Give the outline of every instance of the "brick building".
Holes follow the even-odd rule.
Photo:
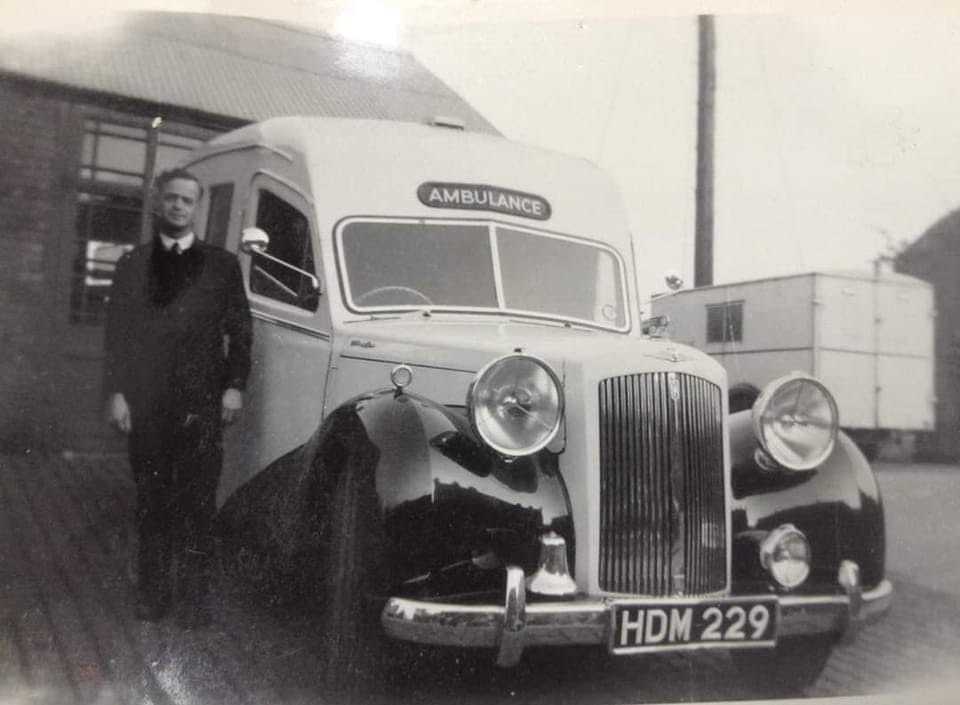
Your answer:
[[[488,122],[407,53],[354,43],[284,24],[247,18],[177,13],[129,13],[98,33],[0,36],[0,241],[0,350],[0,452],[69,449],[92,451],[119,449],[121,440],[106,429],[102,420],[101,377],[104,306],[116,257],[149,234],[150,221],[143,203],[153,176],[205,139],[248,122],[286,113],[422,121],[441,115],[458,117],[470,131],[496,132]]]
[[[902,251],[895,259],[895,270],[920,278],[933,284],[937,316],[935,324],[935,352],[936,430],[929,442],[929,446],[919,450],[933,460],[960,461],[960,208],[946,215],[930,227],[914,242]]]

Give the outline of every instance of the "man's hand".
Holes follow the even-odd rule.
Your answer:
[[[222,399],[222,421],[226,424],[231,424],[236,420],[243,406],[242,393],[238,389],[229,388],[224,393]]]
[[[128,434],[131,430],[131,417],[129,407],[122,393],[116,393],[110,396],[108,414],[109,422],[116,427],[123,433]]]

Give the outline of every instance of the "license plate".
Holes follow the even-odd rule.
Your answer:
[[[774,598],[724,598],[711,600],[673,600],[666,602],[625,601],[613,603],[611,611],[612,620],[610,649],[615,654],[624,654],[689,649],[775,646],[779,617],[778,601]]]

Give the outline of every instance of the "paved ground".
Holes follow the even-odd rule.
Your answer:
[[[886,511],[888,543],[888,565],[890,570],[909,576],[916,583],[960,597],[960,559],[957,548],[960,537],[960,468],[948,465],[903,465],[880,463],[876,468]]]
[[[265,606],[221,583],[215,625],[206,631],[183,631],[171,623],[141,624],[132,618],[127,565],[132,488],[122,462],[0,457],[0,703],[148,703],[165,704],[262,703],[272,705],[344,701],[323,691],[316,635],[309,620]],[[955,541],[960,524],[960,468],[883,465],[878,471],[888,506],[891,541],[889,560],[898,595],[888,618],[865,629],[855,643],[838,648],[809,696],[887,693],[948,682],[960,671],[960,612]],[[553,652],[534,656],[513,672],[497,671],[482,660],[427,660],[389,687],[379,683],[364,683],[360,694],[346,700],[392,703],[613,703],[745,699],[760,696],[739,684],[727,657],[721,654],[608,661],[592,651],[561,655]]]

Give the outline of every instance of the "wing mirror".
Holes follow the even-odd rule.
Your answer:
[[[664,281],[667,287],[672,291],[677,291],[684,287],[685,283],[680,273],[674,270],[668,270],[664,276]]]
[[[288,287],[274,277],[268,276],[271,280],[293,298],[301,301],[311,308],[315,310],[318,298],[322,293],[321,283],[315,275],[272,255],[267,252],[270,240],[269,235],[262,229],[255,227],[249,227],[242,230],[240,248],[243,253],[264,258],[276,264],[301,276],[309,285],[307,289],[300,288],[299,293]]]
[[[653,337],[662,337],[666,336],[671,323],[670,317],[666,313],[641,320],[641,333]],[[651,305],[655,300],[668,298],[683,288],[685,283],[681,274],[675,270],[666,270],[663,279],[665,284],[670,291],[666,293],[656,294],[641,304],[641,308]]]
[[[269,237],[267,233],[261,229],[256,227],[250,227],[243,229],[241,235],[240,250],[247,254],[264,254],[269,246]]]
[[[670,318],[666,313],[641,320],[641,331],[643,335],[647,335],[651,337],[658,338],[666,336],[671,322]]]

